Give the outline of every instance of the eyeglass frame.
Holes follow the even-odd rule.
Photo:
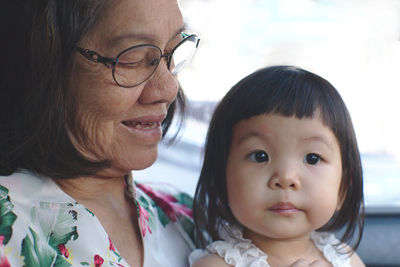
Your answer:
[[[179,42],[171,51],[171,52],[163,54],[161,48],[153,44],[143,44],[135,45],[126,49],[122,51],[114,58],[101,56],[100,54],[92,50],[82,48],[78,46],[75,50],[87,59],[93,62],[97,63],[101,63],[108,68],[112,69],[112,75],[115,82],[118,86],[125,88],[130,88],[135,87],[143,83],[149,79],[153,75],[160,63],[162,58],[165,58],[167,65],[168,70],[170,70],[170,65],[173,54],[179,46],[180,46],[190,38],[197,38],[195,48],[197,49],[200,39],[196,34],[189,35],[185,33],[181,33],[184,39]],[[121,55],[130,50],[140,47],[145,47],[143,46],[148,46],[156,48],[160,51],[160,56],[157,62],[156,66],[152,72],[147,78],[140,82],[131,86],[125,86],[120,84],[115,77],[115,69]]]

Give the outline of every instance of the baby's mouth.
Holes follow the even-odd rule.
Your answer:
[[[281,202],[279,203],[278,203],[269,208],[269,210],[277,213],[288,214],[295,213],[299,211],[300,211],[296,206],[289,202]]]

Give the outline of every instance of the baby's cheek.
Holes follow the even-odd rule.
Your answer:
[[[313,206],[308,213],[310,221],[314,224],[316,229],[321,227],[327,223],[332,217],[334,214],[336,210],[337,204],[337,198],[335,197],[329,197],[329,195],[323,195],[318,199],[320,199],[319,201],[312,204]]]
[[[245,224],[244,221],[251,220],[260,216],[263,211],[265,211],[265,204],[258,200],[252,195],[252,197],[246,197],[242,196],[241,198],[237,198],[233,197],[230,202],[230,207],[233,214],[242,224]]]

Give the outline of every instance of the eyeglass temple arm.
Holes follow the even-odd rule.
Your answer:
[[[82,47],[77,47],[77,51],[86,58],[90,60],[91,61],[98,63],[103,63],[106,67],[111,68],[115,67],[115,66],[118,61],[118,59],[104,57],[95,52],[88,49],[80,48]]]
[[[190,35],[186,33],[182,32],[181,35],[184,39],[185,40],[189,38],[194,37],[196,40],[197,38],[196,43],[196,48],[198,47],[200,39],[196,34],[192,34]]]

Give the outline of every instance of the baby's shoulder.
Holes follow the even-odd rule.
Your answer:
[[[232,265],[227,264],[221,257],[216,254],[212,253],[213,254],[208,254],[203,256],[194,262],[191,266],[194,267],[228,267]]]
[[[352,250],[352,248],[347,245],[346,246],[348,250],[349,250],[351,254],[350,259],[350,263],[352,267],[364,267],[366,266],[364,262],[362,260],[358,255],[357,253]]]

